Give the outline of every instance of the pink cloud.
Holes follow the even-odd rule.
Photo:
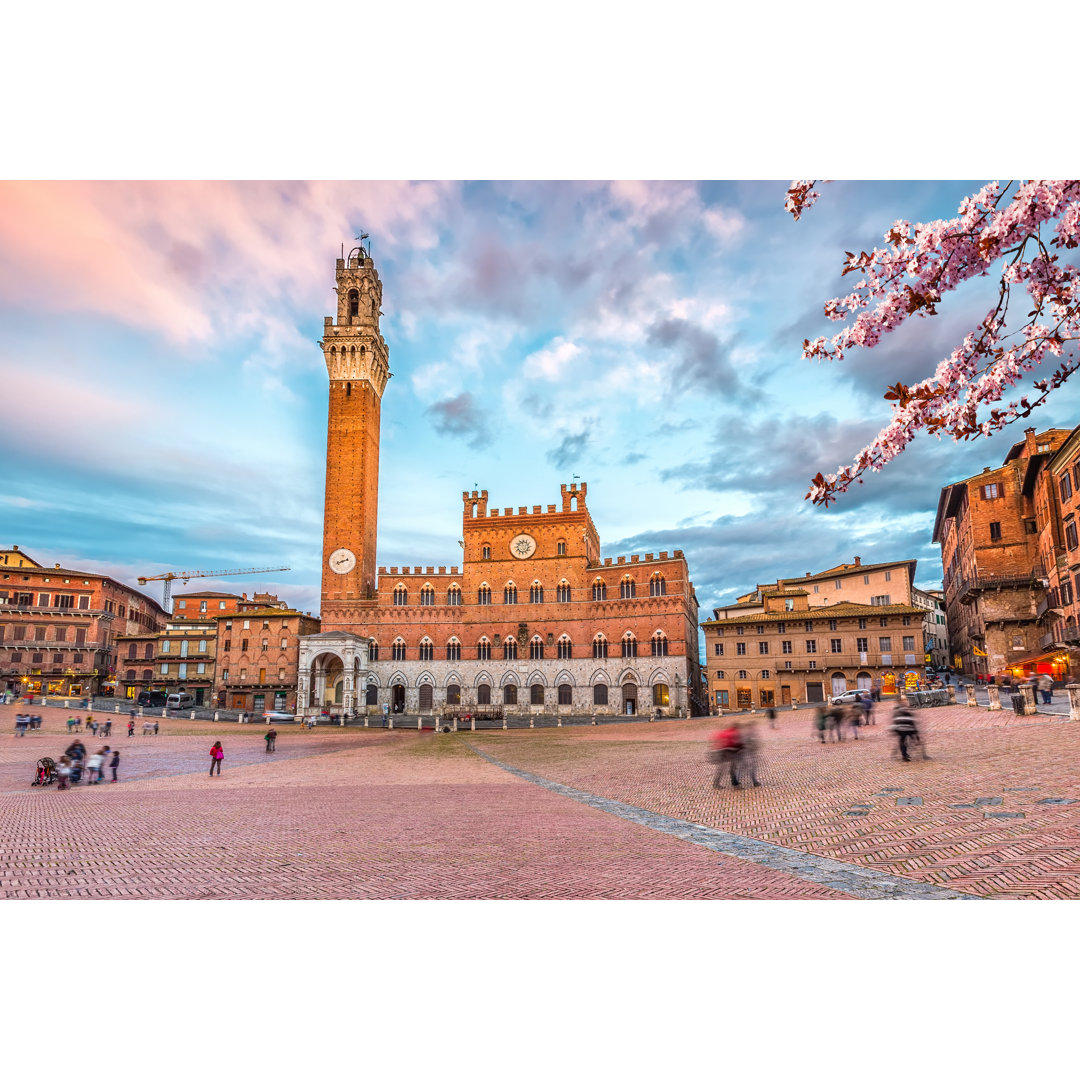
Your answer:
[[[326,259],[362,225],[382,251],[434,246],[444,204],[455,197],[453,185],[422,182],[7,182],[0,184],[0,292],[7,303],[45,312],[90,312],[157,333],[177,342],[196,342],[231,333],[260,333],[279,322],[282,306],[331,312]]]

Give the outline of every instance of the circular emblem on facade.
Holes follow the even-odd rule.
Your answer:
[[[510,550],[512,555],[519,559],[527,559],[533,555],[537,546],[535,539],[527,534],[519,534],[512,539],[510,543]]]
[[[337,574],[345,574],[351,571],[356,565],[356,556],[352,551],[346,548],[339,548],[330,555],[328,562],[330,569]]]

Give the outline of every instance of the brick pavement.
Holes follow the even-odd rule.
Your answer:
[[[924,711],[931,760],[905,764],[892,758],[883,722],[858,742],[821,746],[810,742],[807,713],[782,714],[778,731],[763,730],[764,788],[714,791],[703,753],[712,720],[448,736],[335,728],[308,733],[284,727],[276,756],[264,754],[261,727],[168,720],[159,737],[110,738],[122,751],[124,783],[62,792],[29,788],[37,756],[61,752],[69,741],[61,714],[42,710],[46,730],[18,739],[10,734],[16,708],[0,708],[0,895],[7,897],[470,898],[842,898],[846,893],[788,871],[754,863],[588,806],[497,768],[472,752],[472,745],[514,768],[664,817],[804,853],[978,896],[1075,896],[1080,890],[1080,805],[1048,804],[1045,799],[1080,799],[1075,767],[1080,725],[961,707]],[[228,753],[222,777],[207,777],[209,744],[220,736]],[[992,818],[993,813],[1023,813],[1023,818]],[[904,798],[921,799],[921,805],[897,805]]]

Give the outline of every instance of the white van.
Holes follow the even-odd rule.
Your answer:
[[[195,704],[194,698],[190,693],[170,693],[165,704],[167,709],[189,709],[194,708]]]

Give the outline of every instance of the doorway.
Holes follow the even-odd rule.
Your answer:
[[[635,683],[627,682],[622,685],[622,689],[623,711],[625,715],[636,715],[637,711],[637,687]]]
[[[399,713],[404,711],[405,705],[405,687],[400,684],[395,684],[392,688],[392,707],[394,712]]]

